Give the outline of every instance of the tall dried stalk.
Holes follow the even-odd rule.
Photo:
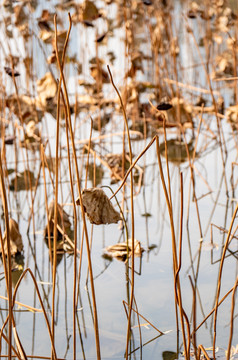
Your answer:
[[[180,286],[179,274],[176,275],[178,269],[179,269],[178,265],[176,245],[175,232],[174,228],[173,215],[171,207],[171,204],[168,192],[166,186],[163,171],[161,160],[158,137],[156,137],[156,146],[158,162],[160,171],[160,175],[165,196],[169,215],[170,221],[171,234],[172,242],[173,267],[174,271],[174,276],[177,277],[176,282],[176,289],[175,296],[178,303],[180,314],[180,321],[181,323],[183,340],[184,348],[185,359],[189,359],[189,354],[187,350],[187,345],[185,329],[184,324],[184,316],[185,318],[186,323],[188,323],[188,320],[186,318],[185,313],[182,306],[182,296]]]
[[[95,291],[94,287],[93,272],[92,267],[90,250],[89,241],[86,223],[85,213],[82,200],[81,187],[79,174],[78,167],[76,152],[74,138],[72,127],[69,101],[66,84],[64,76],[62,67],[60,62],[57,44],[57,35],[56,36],[56,54],[58,66],[60,71],[60,75],[63,85],[64,94],[66,102],[67,113],[66,120],[68,123],[73,153],[75,169],[76,169],[77,185],[79,195],[81,212],[82,216],[83,226],[83,230],[85,234],[85,238],[87,250],[88,262],[90,278],[92,297],[93,304],[94,322],[95,340],[96,344],[97,360],[101,359],[100,348],[99,333],[97,312]],[[71,17],[68,13],[69,21],[69,28],[68,33],[70,32],[72,24]],[[56,35],[57,31],[56,14],[54,18],[55,29]]]
[[[221,287],[221,281],[223,268],[225,257],[226,251],[230,242],[232,238],[231,237],[232,228],[238,211],[238,202],[235,209],[235,210],[233,214],[229,229],[227,235],[226,241],[224,245],[224,246],[220,263],[218,278],[217,291],[216,295],[216,299],[214,315],[214,324],[213,329],[214,333],[213,340],[213,358],[215,359],[216,336],[216,332],[217,318],[218,308],[219,298]]]
[[[133,174],[131,170],[130,177],[130,188],[131,210],[131,239],[132,243],[131,260],[131,287],[130,302],[128,318],[127,334],[126,355],[125,355],[127,360],[128,358],[129,341],[131,332],[131,318],[132,310],[134,295],[134,272],[135,268],[134,257],[135,257],[134,252],[134,204],[133,199],[134,195],[133,184]],[[132,165],[133,160],[132,149],[129,130],[128,122],[125,109],[120,93],[115,84],[113,78],[112,74],[110,70],[110,67],[107,65],[108,70],[111,82],[118,96],[122,110],[123,114],[124,122],[126,127],[128,144],[129,149],[130,165]]]
[[[9,340],[8,355],[9,360],[11,359],[12,334],[12,321],[13,317],[12,308],[12,285],[11,262],[10,241],[9,224],[9,220],[8,207],[6,194],[5,187],[3,170],[2,165],[2,152],[0,155],[0,182],[1,186],[0,187],[1,193],[4,212],[5,226],[6,230],[7,252],[8,253],[4,255],[4,247],[2,247],[2,256],[5,257],[5,255],[7,255],[7,269],[5,265],[4,267],[4,271],[8,270],[6,274],[5,272],[6,285],[8,296],[8,313],[9,317],[8,326],[8,336]]]

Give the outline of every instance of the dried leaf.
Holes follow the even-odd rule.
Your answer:
[[[14,136],[8,136],[4,138],[4,141],[5,145],[12,145],[14,142],[16,137]]]
[[[128,247],[127,249],[127,244],[126,242],[118,243],[114,245],[112,245],[104,249],[114,257],[119,259],[125,261],[127,257],[127,253],[130,257],[131,256],[132,248],[132,241],[130,238],[128,241]],[[140,257],[144,251],[144,250],[141,246],[140,242],[138,240],[134,239],[134,255],[138,257]]]
[[[19,228],[17,223],[14,219],[10,218],[9,221],[9,232],[10,246],[10,250],[11,256],[15,256],[15,254],[22,251],[23,249],[22,237],[19,231]],[[7,254],[7,239],[6,230],[3,237],[4,248],[4,252],[6,256]],[[2,253],[2,249],[0,249],[1,254]]]
[[[87,21],[91,22],[99,17],[99,12],[96,6],[93,1],[86,0],[83,5],[83,9],[82,7],[83,13],[83,20],[84,22]]]
[[[84,189],[82,192],[82,199],[84,208],[87,215],[91,223],[96,225],[105,224],[117,223],[121,218],[120,214],[114,208],[109,199],[103,190],[98,188],[92,188],[88,189]],[[81,199],[77,198],[76,203],[78,205],[80,205],[80,200]]]
[[[65,212],[60,204],[57,204],[57,222],[62,229],[66,232],[70,229],[71,225],[70,218],[69,220],[69,215]],[[51,201],[48,207],[49,217],[48,221],[49,221],[50,234],[53,235],[54,227],[54,211],[55,205],[54,201]],[[48,237],[48,226],[46,225],[44,232],[44,236],[47,237]]]
[[[188,156],[186,146],[186,144],[178,139],[171,139],[167,141],[167,152],[168,160],[175,163],[180,163],[184,162],[188,160]],[[190,156],[192,156],[194,149],[193,143],[191,142],[187,144]],[[162,155],[165,156],[165,144],[164,142],[160,144],[160,150]]]
[[[157,104],[157,108],[158,110],[162,110],[164,111],[168,110],[172,108],[172,104],[167,102],[161,102],[158,106]]]
[[[152,1],[150,0],[142,0],[144,5],[148,6],[152,5]]]
[[[10,190],[13,191],[20,191],[29,190],[30,188],[30,179],[31,181],[31,186],[34,187],[36,183],[36,180],[34,176],[34,173],[28,170],[26,170],[22,172],[16,174],[16,177],[11,180],[10,185]],[[17,184],[16,189],[15,188],[15,183]]]
[[[35,120],[34,122],[33,120],[29,122],[26,127],[26,135],[27,139],[28,139],[34,142],[35,141],[40,141],[40,133],[39,129],[36,125]]]
[[[57,89],[57,85],[51,73],[49,72],[47,72],[44,76],[44,77],[37,81],[37,85],[38,99],[37,99],[41,105],[46,106],[47,102],[47,99],[52,98],[56,95]]]
[[[107,34],[107,32],[103,34],[98,36],[95,41],[98,43],[101,43],[104,39]]]
[[[25,95],[19,95],[18,97],[15,95],[10,95],[6,100],[6,105],[18,118],[19,116],[19,112],[18,101],[20,102],[22,119],[25,122],[23,123],[27,123],[31,120],[35,120],[37,122],[41,119],[43,115],[42,111],[38,110],[35,103],[34,99],[29,96]]]
[[[14,77],[16,77],[20,76],[20,73],[18,71],[14,70],[12,70],[12,68],[5,66],[4,69],[7,74],[11,77],[14,75]]]

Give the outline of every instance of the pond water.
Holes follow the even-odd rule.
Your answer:
[[[55,199],[56,180],[57,82],[60,76],[54,51],[54,29],[53,14],[57,13],[58,32],[58,48],[61,56],[69,21],[67,13],[71,14],[73,24],[65,60],[64,71],[71,108],[71,115],[81,188],[102,187],[109,198],[117,190],[129,165],[129,146],[119,99],[110,79],[106,65],[109,64],[113,79],[122,96],[128,120],[134,161],[156,135],[159,140],[160,157],[168,193],[170,185],[174,230],[178,260],[180,232],[182,227],[181,268],[179,274],[182,302],[192,332],[214,308],[216,302],[219,273],[224,246],[237,203],[237,123],[238,119],[237,58],[237,2],[232,2],[140,1],[20,1],[15,3],[5,0],[1,6],[1,159],[9,216],[17,222],[24,249],[12,256],[12,286],[13,290],[24,269],[30,268],[36,281],[51,327],[53,281],[55,285],[54,342],[58,359],[96,359],[93,300],[80,205],[75,220],[69,166],[72,170],[74,200],[79,196],[71,139],[69,148],[70,162],[67,155],[67,131],[64,109],[61,100],[61,112],[58,160],[58,202],[68,215],[66,222],[58,221],[61,228],[70,220],[66,237],[58,237],[56,276],[54,281],[47,233],[47,210],[51,201]],[[140,257],[135,257],[134,310],[131,316],[131,333],[128,359],[185,359],[179,312],[175,304],[174,273],[171,224],[154,141],[133,169],[134,194],[133,199],[135,238],[144,250]],[[123,359],[126,353],[128,304],[131,296],[131,259],[124,261],[105,250],[109,246],[127,241],[125,224],[92,225],[87,217],[86,224],[91,247],[91,257],[98,321],[101,359]],[[51,356],[51,342],[43,313],[25,308],[22,303],[41,310],[35,284],[27,273],[18,289],[13,313],[19,338],[28,357],[42,358]],[[223,267],[219,300],[237,284],[237,217],[235,216],[232,232]],[[217,309],[216,358],[225,359],[231,331],[232,292]],[[205,347],[211,359],[214,334],[214,317],[212,314],[196,332],[196,344]],[[122,209],[130,238],[132,230],[130,184],[130,175],[116,197]],[[234,322],[231,358],[237,358],[238,330],[236,306],[232,317]],[[9,312],[7,301],[0,297],[1,319],[2,327]],[[7,297],[4,267],[1,263],[0,295]],[[1,231],[4,235],[6,210],[2,199]],[[193,314],[193,291],[190,280],[195,287],[196,299],[196,325]],[[8,355],[8,343],[2,338],[1,355]],[[74,223],[77,227],[77,252],[74,256]],[[163,112],[155,108],[160,104],[171,108]],[[74,294],[77,294],[77,310],[74,315]],[[194,358],[193,345],[186,358]],[[183,189],[183,210],[181,213],[181,185]],[[119,212],[117,203],[114,197],[111,202]],[[122,162],[123,140],[126,157]],[[178,312],[179,332],[176,321],[176,308]],[[49,164],[42,167],[42,159]],[[7,327],[2,331],[8,335]],[[79,251],[82,255],[81,266]]]

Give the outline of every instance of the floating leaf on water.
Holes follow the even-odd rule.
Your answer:
[[[102,166],[98,166],[93,163],[90,163],[88,169],[88,173],[89,179],[94,185],[94,181],[96,186],[100,184],[102,181],[104,174],[104,172]]]
[[[56,97],[55,96],[57,91],[57,85],[55,80],[50,72],[47,72],[42,78],[37,81],[37,85],[38,99],[37,99],[41,105],[45,106],[47,103],[47,99]]]
[[[122,154],[110,154],[110,153],[105,156],[108,165],[112,171],[111,176],[113,180],[114,181],[118,181],[123,177],[123,173],[122,164],[123,163]],[[129,169],[130,165],[129,157],[127,153],[125,160],[125,165],[124,163],[125,169],[125,171]]]
[[[85,20],[84,19],[83,23],[85,26],[90,27],[94,27],[93,23],[89,21]]]
[[[19,27],[21,25],[23,25],[27,23],[29,18],[25,11],[25,4],[23,3],[18,5],[18,4],[14,7],[15,19],[15,25]]]
[[[107,32],[103,34],[98,36],[95,41],[98,43],[101,43],[103,41],[107,34]]]
[[[20,73],[18,71],[14,70],[12,70],[12,68],[5,66],[4,69],[7,74],[11,77],[14,75],[14,77],[16,77],[20,76]]]
[[[194,11],[190,9],[187,13],[187,17],[191,19],[195,19],[197,16],[196,12],[194,12]]]
[[[147,212],[145,213],[144,213],[140,216],[147,217],[151,217],[152,215],[152,214]]]
[[[172,162],[179,163],[181,163],[187,161],[188,157],[188,156],[186,148],[186,144],[184,142],[177,139],[171,139],[167,141],[167,152],[168,160]],[[159,147],[160,147],[160,151],[163,156],[165,156],[165,143],[161,143]],[[188,144],[188,150],[190,155],[192,155],[194,150],[192,142]]]
[[[159,110],[163,110],[164,111],[168,110],[172,108],[172,104],[167,102],[161,102],[161,103],[157,105],[157,109]]]
[[[51,54],[47,59],[47,63],[50,64],[52,64],[56,62],[57,61],[56,52],[54,49]]]
[[[10,246],[10,250],[11,256],[15,256],[16,253],[20,253],[23,249],[22,237],[19,231],[19,228],[17,223],[14,219],[10,218],[9,221],[9,232]],[[4,248],[4,252],[6,256],[7,254],[7,239],[6,230],[5,230],[3,238]],[[2,249],[0,249],[1,254],[2,253]]]
[[[228,120],[229,121],[235,123],[237,123],[238,119],[238,105],[234,105],[229,107],[228,107],[226,111],[226,114],[225,115]]]
[[[113,256],[109,254],[105,253],[101,255],[102,258],[107,261],[111,262],[113,260]]]
[[[174,360],[178,359],[178,354],[176,352],[168,351],[164,351],[162,354],[162,356],[163,360]]]
[[[148,246],[148,251],[151,251],[159,247],[155,244],[152,244]]]
[[[194,128],[193,127],[192,110],[192,106],[186,103],[184,99],[175,97],[173,98],[172,98],[170,102],[171,106],[166,110],[164,112],[161,108],[160,111],[163,111],[163,118],[165,118],[167,124],[172,126],[174,124],[175,127],[178,122],[186,127]],[[162,120],[159,112],[157,112],[159,113],[154,115],[160,120],[160,125],[158,126],[162,126]]]
[[[98,18],[99,17],[99,13],[98,9],[93,1],[87,0],[83,2],[82,9],[82,15],[83,21],[92,21]]]
[[[100,64],[94,64],[90,67],[90,71],[91,75],[95,80],[95,81],[105,83],[110,83],[109,76],[108,77],[108,72],[104,70]]]
[[[38,26],[39,26],[41,30],[51,32],[52,30],[49,24],[46,20],[39,20],[38,22]]]
[[[43,112],[37,109],[36,106],[34,99],[29,96],[25,95],[19,95],[18,97],[15,95],[10,95],[6,100],[6,106],[18,117],[19,117],[19,113],[18,100],[20,103],[22,116],[22,120],[26,123],[27,123],[31,120],[35,120],[37,122],[42,118],[43,114]]]
[[[34,122],[33,120],[29,122],[26,127],[26,137],[32,141],[38,141],[39,143],[40,139],[40,133],[39,129],[36,125],[35,120]]]
[[[104,250],[119,260],[125,261],[127,257],[127,253],[128,254],[130,258],[132,251],[132,241],[130,238],[128,241],[128,247],[126,242],[118,243],[114,245],[111,245]],[[140,257],[144,251],[144,250],[141,246],[140,242],[138,240],[134,239],[134,255],[138,257]]]
[[[10,145],[14,144],[14,142],[16,138],[15,136],[8,136],[4,138],[4,141],[5,145]]]
[[[10,190],[13,191],[15,190],[15,181],[17,186],[16,191],[20,191],[29,190],[30,188],[30,179],[31,181],[31,186],[34,187],[36,183],[36,180],[34,176],[34,173],[28,170],[25,170],[25,171],[18,173],[17,173],[16,177],[11,180],[10,185]]]
[[[142,0],[143,4],[147,6],[148,6],[152,5],[152,1],[150,0]]]
[[[109,199],[103,190],[98,188],[91,188],[89,189],[84,189],[82,192],[82,199],[84,208],[87,215],[91,223],[96,225],[105,224],[109,224],[116,223],[121,220],[120,214],[114,208]],[[77,198],[76,203],[78,205],[80,205],[80,200],[81,199]]]
[[[64,210],[60,204],[57,204],[57,222],[62,229],[67,233],[68,230],[70,230],[71,224],[69,217],[69,216]],[[49,225],[50,235],[53,236],[54,228],[54,215],[55,205],[54,201],[51,201],[48,207],[49,219],[48,218]],[[48,237],[48,225],[46,225],[44,232],[44,237]]]
[[[18,252],[19,253],[16,253],[15,257],[12,257],[11,259],[12,277],[12,285],[14,289],[20,277],[23,272],[24,268],[24,256],[23,254]]]

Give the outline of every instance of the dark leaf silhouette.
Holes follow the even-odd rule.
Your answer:
[[[85,211],[91,223],[96,225],[105,224],[117,223],[121,218],[120,214],[115,210],[109,199],[103,190],[98,188],[92,188],[90,189],[84,189],[82,192],[82,200]],[[77,205],[80,205],[80,199],[75,200]]]
[[[12,68],[5,66],[4,69],[7,74],[12,77],[14,74],[14,77],[16,77],[20,76],[20,73],[17,71],[16,70],[12,70]]]

